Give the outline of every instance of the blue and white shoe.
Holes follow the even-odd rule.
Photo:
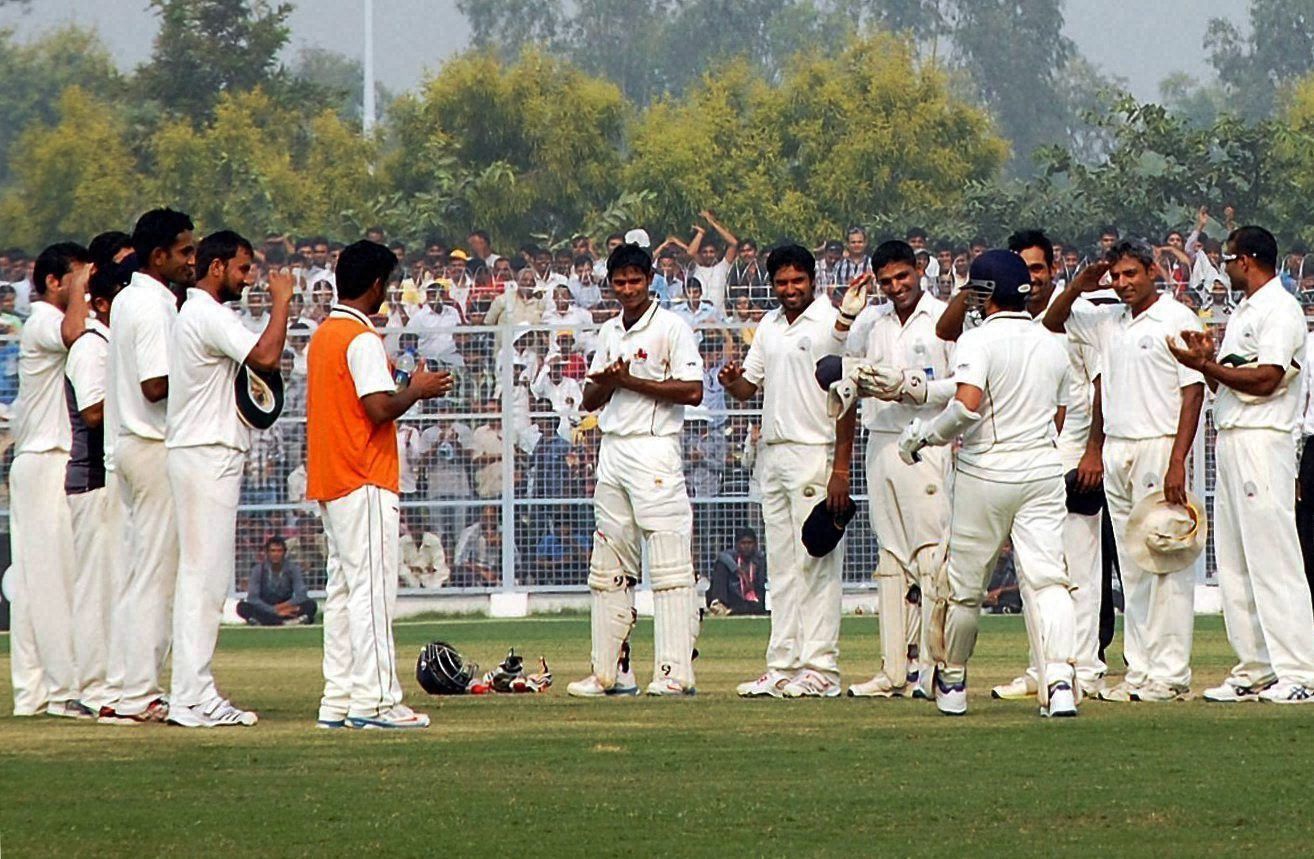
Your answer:
[[[934,698],[936,706],[942,714],[950,716],[958,716],[965,715],[967,711],[967,698],[965,676],[963,682],[953,683],[946,683],[942,678],[940,670],[936,669],[934,673],[933,682]]]
[[[1281,680],[1257,694],[1262,702],[1282,704],[1314,704],[1314,689],[1299,682],[1286,680]]]
[[[611,688],[606,690],[605,695],[609,697],[624,696],[636,696],[641,693],[632,669],[625,668],[618,675],[616,681]]]
[[[316,722],[316,728],[326,730],[346,729],[347,724],[345,719],[319,718]]]
[[[1040,716],[1048,718],[1065,718],[1077,716],[1077,710],[1074,691],[1070,683],[1066,681],[1058,681],[1049,685],[1049,695],[1048,706],[1040,709]]]
[[[427,728],[431,722],[428,715],[415,712],[405,705],[398,704],[388,710],[369,717],[348,716],[346,720],[347,726],[352,728],[370,730],[374,729],[397,730]]]

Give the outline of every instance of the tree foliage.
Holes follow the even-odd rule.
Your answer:
[[[1260,120],[1272,116],[1282,89],[1314,70],[1314,0],[1251,0],[1249,7],[1249,26],[1244,37],[1228,19],[1213,19],[1209,22],[1204,44],[1225,91],[1232,96],[1240,114],[1247,119]]]
[[[291,3],[270,4],[267,0],[150,0],[150,6],[159,19],[159,30],[155,38],[151,61],[138,72],[137,83],[143,95],[161,104],[167,112],[195,123],[208,119],[223,94],[245,92],[287,80],[277,56],[287,42],[290,33],[286,21],[293,8]]]
[[[995,134],[985,113],[951,96],[944,73],[915,63],[907,46],[889,35],[854,42],[832,55],[799,55],[775,88],[742,60],[710,74],[685,99],[661,101],[647,113],[634,133],[626,186],[653,194],[648,220],[661,231],[685,232],[693,215],[710,205],[724,222],[766,240],[787,234],[812,241],[822,236],[839,234],[851,223],[888,226],[932,217],[956,204],[966,183],[994,178],[1007,153],[1006,144]]]
[[[22,133],[11,152],[12,183],[0,199],[0,232],[8,243],[31,247],[57,240],[85,240],[110,226],[127,224],[135,210],[145,208],[141,178],[131,169],[132,161],[124,126],[110,105],[77,86],[70,86],[57,101],[56,120],[51,126],[38,121]]]

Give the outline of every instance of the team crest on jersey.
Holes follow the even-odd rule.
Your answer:
[[[634,363],[640,363],[645,362],[648,358],[648,353],[642,348],[637,348],[632,359]]]

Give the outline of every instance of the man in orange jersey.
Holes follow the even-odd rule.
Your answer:
[[[318,502],[328,549],[326,598],[324,606],[324,691],[317,720],[320,728],[410,729],[428,727],[429,718],[403,705],[391,625],[398,582],[400,549],[398,484],[399,474],[395,420],[420,400],[441,397],[453,387],[450,374],[417,370],[400,391],[394,383],[382,338],[369,320],[385,301],[386,285],[398,260],[384,245],[361,240],[343,250],[336,271],[339,301],[311,338],[308,353],[307,432],[307,499]]]

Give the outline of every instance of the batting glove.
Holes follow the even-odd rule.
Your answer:
[[[918,418],[914,418],[902,431],[897,442],[900,459],[907,465],[912,465],[921,461],[919,451],[928,444],[924,422]]]
[[[867,365],[855,368],[852,377],[861,395],[889,401],[898,399],[904,386],[904,372],[896,368],[879,365]]]

